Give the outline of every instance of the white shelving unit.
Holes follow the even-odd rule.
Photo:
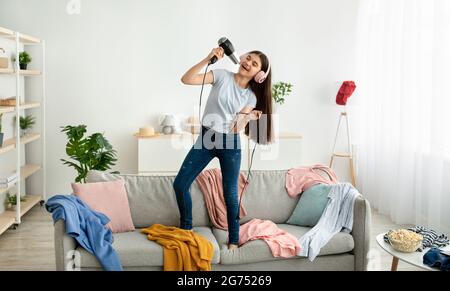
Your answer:
[[[15,188],[14,192],[27,199],[22,202],[17,198],[17,206],[15,211],[7,209],[0,213],[0,234],[7,230],[10,226],[17,227],[21,222],[21,217],[37,204],[46,201],[45,149],[45,41],[19,32],[0,27],[0,39],[15,48],[14,52],[17,60],[21,50],[41,51],[32,55],[33,60],[38,59],[40,70],[33,69],[21,70],[18,61],[11,64],[9,69],[0,69],[0,78],[10,78],[11,83],[15,85],[16,106],[0,106],[0,114],[4,113],[3,118],[8,114],[14,115],[17,121],[29,110],[34,110],[34,116],[38,115],[36,125],[40,125],[39,129],[21,136],[19,122],[14,123],[14,132],[11,138],[6,137],[0,149],[0,170],[7,171],[15,171],[18,177],[16,183],[6,188],[0,188],[0,197],[11,189]],[[2,162],[2,157],[15,150],[15,163],[11,165]],[[27,78],[40,78],[40,81],[35,81],[34,86],[27,86]],[[38,173],[40,180],[28,181]],[[40,142],[41,148],[37,150],[32,144]],[[37,99],[30,100],[30,95]],[[0,94],[4,91],[0,86]],[[7,96],[0,96],[2,98]]]

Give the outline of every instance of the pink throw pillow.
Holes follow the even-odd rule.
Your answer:
[[[82,200],[95,211],[100,212],[109,217],[111,221],[107,226],[109,226],[113,233],[127,232],[135,230],[131,215],[125,184],[123,179],[118,180],[103,182],[85,183],[87,184],[75,183],[71,184],[74,194]]]

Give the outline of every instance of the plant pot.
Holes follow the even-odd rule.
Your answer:
[[[27,64],[20,64],[20,69],[23,70],[27,70]]]
[[[32,132],[32,128],[29,128],[25,129],[21,129],[20,131],[21,135],[20,136],[22,137],[27,135],[31,133]]]
[[[276,102],[274,102],[273,105],[272,111],[275,113],[277,113],[280,106],[280,104]]]
[[[3,145],[4,133],[0,133],[0,147],[4,146]]]

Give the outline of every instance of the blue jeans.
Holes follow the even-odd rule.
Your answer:
[[[190,191],[190,186],[194,180],[213,158],[217,157],[219,159],[222,175],[224,199],[226,204],[227,212],[228,232],[229,236],[228,243],[233,244],[238,244],[239,240],[238,178],[240,173],[241,155],[241,144],[239,134],[224,134],[202,126],[201,133],[185,158],[175,179],[173,185],[180,214],[180,228],[185,229],[192,229],[192,203]]]

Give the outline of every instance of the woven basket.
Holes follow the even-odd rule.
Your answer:
[[[389,241],[392,247],[396,250],[402,252],[409,253],[414,252],[421,246],[423,239],[421,235],[411,231],[403,229],[395,231],[389,231],[387,235]],[[401,239],[397,239],[399,232],[401,232]]]
[[[8,67],[8,58],[4,57],[0,57],[0,69],[7,69]]]
[[[10,97],[12,98],[4,99],[0,99],[0,106],[15,106],[16,104],[16,98],[14,97]]]

